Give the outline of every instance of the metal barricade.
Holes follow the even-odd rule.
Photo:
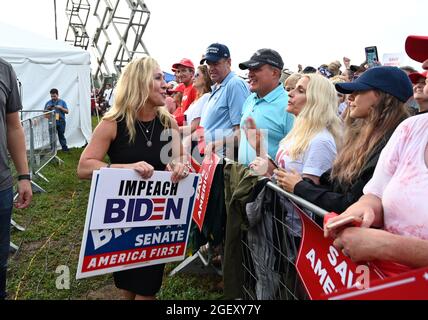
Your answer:
[[[293,205],[290,200],[302,207],[311,218],[318,217],[322,219],[327,212],[307,201],[285,191],[272,182],[267,182],[261,208],[261,218],[252,226],[250,217],[250,228],[244,235],[242,241],[244,276],[244,299],[259,300],[307,300],[308,296],[296,270],[296,263],[301,241],[301,223],[299,215],[295,211]]]
[[[55,115],[54,111],[33,110],[31,111],[21,111],[21,125],[23,126],[29,170],[32,177],[38,176],[47,182],[49,181],[40,171],[51,161],[55,159],[60,163],[64,162],[57,157],[57,136]],[[33,192],[45,192],[45,190],[32,179],[31,181]],[[11,223],[13,227],[20,231],[25,231],[25,228],[17,224],[12,218]],[[19,247],[11,242],[10,245],[10,251],[13,252],[17,251]],[[13,166],[11,171],[15,174]],[[13,162],[9,159],[10,165]],[[15,198],[19,195],[15,194],[14,198]]]
[[[57,136],[55,114],[53,111],[46,112],[42,110],[34,110],[32,111],[22,111],[22,114],[31,114],[31,117],[21,121],[24,129],[26,144],[28,152],[28,158],[30,171],[34,177],[34,175],[38,176],[47,182],[50,182],[40,171],[51,161],[55,159],[60,163],[64,162],[57,157]],[[36,191],[44,191],[42,188],[33,182],[33,187],[36,187]]]
[[[321,270],[321,260],[317,260],[316,266],[308,273],[304,266],[311,265],[310,258],[315,259],[313,255],[304,254],[305,259],[297,258],[303,252],[317,252],[314,248],[318,245],[319,253],[327,252],[327,246],[330,250],[332,243],[323,242],[322,231],[315,226],[314,221],[321,225],[324,217],[328,212],[301,198],[284,190],[272,182],[268,182],[263,195],[261,208],[262,212],[261,219],[251,225],[251,210],[247,210],[250,226],[242,241],[245,275],[243,289],[246,299],[257,299],[261,300],[284,299],[358,299],[376,300],[391,299],[428,299],[428,267],[413,269],[387,276],[377,266],[376,260],[369,263],[356,264],[346,257],[356,268],[364,266],[367,278],[363,281],[368,286],[362,286],[358,279],[352,280],[351,273],[356,270],[344,260],[339,265],[335,259],[329,260],[332,267]],[[323,286],[327,283],[321,282],[328,277],[339,276],[335,286],[332,279],[332,291]],[[321,239],[316,233],[321,232]],[[308,236],[315,236],[309,241]],[[320,291],[312,285],[319,286]],[[303,277],[304,285],[300,277]],[[304,231],[302,225],[306,226]]]
[[[299,215],[295,212],[293,205],[290,200],[304,208],[309,216],[323,218],[327,212],[307,201],[285,191],[272,182],[268,182],[263,203],[263,218],[256,223],[248,232],[244,232],[244,236],[242,240],[244,279],[244,299],[261,300],[273,300],[280,299],[290,300],[309,299],[306,291],[298,275],[295,264],[300,247],[301,231],[301,223]],[[199,249],[196,253],[186,259],[171,272],[170,277],[186,269],[196,269],[191,267],[199,264],[203,268],[212,267],[218,275],[223,275],[222,270],[213,267],[209,254],[207,259]],[[235,161],[225,158],[226,163]]]

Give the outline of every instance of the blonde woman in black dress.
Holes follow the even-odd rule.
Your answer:
[[[94,131],[91,141],[82,153],[77,171],[80,178],[85,179],[90,179],[93,171],[105,167],[134,169],[145,179],[150,178],[155,170],[165,170],[168,164],[173,173],[171,181],[176,182],[188,175],[189,171],[188,164],[184,161],[183,150],[178,132],[178,126],[164,107],[167,87],[163,74],[157,62],[152,57],[146,57],[130,62],[125,68],[117,84],[114,104]],[[164,267],[164,264],[151,266],[122,271],[114,273],[115,285],[124,291],[127,299],[143,300],[154,299],[161,286]],[[110,157],[110,164],[106,163],[104,159],[106,154]]]

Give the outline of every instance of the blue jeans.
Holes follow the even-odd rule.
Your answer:
[[[7,262],[9,253],[10,239],[10,227],[11,217],[13,205],[13,190],[11,186],[10,188],[2,191],[0,191],[0,300],[5,299],[6,297],[6,284]]]
[[[66,122],[63,120],[58,120],[57,122],[56,120],[56,125],[59,141],[63,151],[66,150],[64,151],[68,150],[67,143],[66,139],[64,133],[65,135]]]

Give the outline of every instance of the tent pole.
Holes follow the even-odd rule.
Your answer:
[[[55,39],[58,40],[57,25],[57,13],[56,4],[56,0],[54,0],[54,9],[55,25]]]

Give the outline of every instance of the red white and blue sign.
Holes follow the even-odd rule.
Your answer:
[[[171,182],[171,172],[155,172],[151,179],[143,180],[133,170],[123,169],[103,169],[93,173],[85,225],[76,278],[78,279],[140,267],[183,260],[185,255],[199,175],[191,174],[174,186]],[[96,224],[93,228],[93,220],[114,224],[114,227],[101,229]],[[104,199],[104,205],[99,205],[96,210],[95,202],[100,199]],[[127,192],[125,196],[126,181],[128,182]],[[110,191],[105,193],[106,188]]]
[[[208,203],[209,199],[210,192],[215,171],[220,159],[215,153],[212,153],[211,158],[205,157],[200,168],[200,181],[197,189],[196,198],[193,215],[193,219],[199,228],[200,231],[202,231],[203,224]]]
[[[187,178],[182,180],[178,183],[171,183],[171,173],[164,171],[155,171],[153,175],[150,179],[142,179],[138,173],[134,170],[124,169],[106,169],[101,169],[93,200],[93,214],[90,224],[90,230],[103,229],[130,228],[148,226],[175,225],[186,223],[186,213],[189,207],[194,204],[189,200],[195,196],[195,189],[192,185],[193,180]]]

